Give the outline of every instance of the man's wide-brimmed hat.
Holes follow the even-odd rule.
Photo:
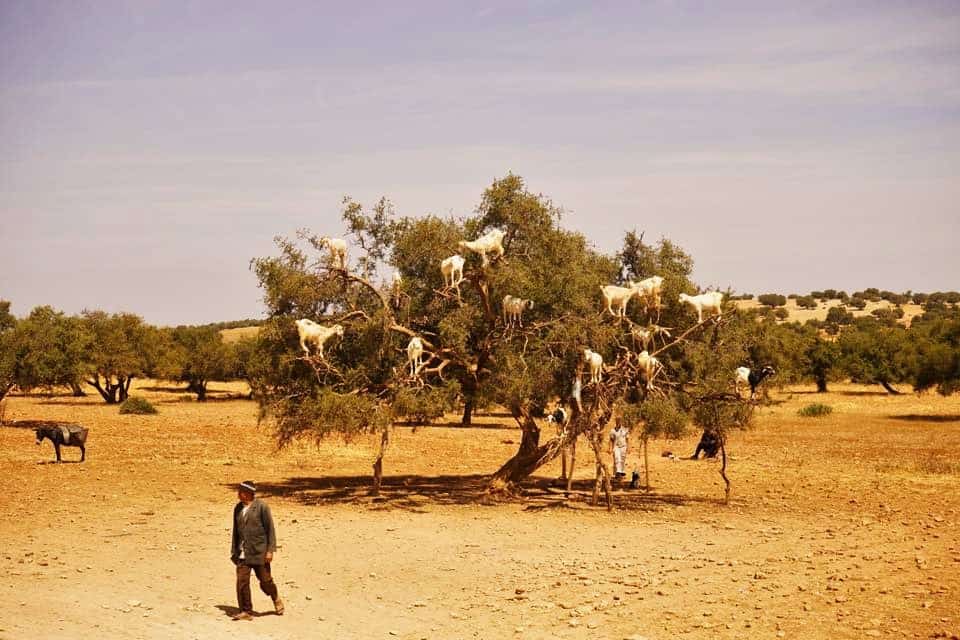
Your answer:
[[[257,489],[255,483],[252,481],[247,480],[240,483],[239,485],[239,489],[248,491],[252,493],[256,493]]]

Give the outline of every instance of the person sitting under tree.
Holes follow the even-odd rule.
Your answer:
[[[720,441],[717,435],[711,431],[704,430],[695,452],[690,459],[694,460],[698,459],[701,451],[705,452],[705,458],[715,458],[720,448]]]

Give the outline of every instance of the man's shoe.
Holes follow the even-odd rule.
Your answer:
[[[277,615],[283,615],[284,611],[284,604],[282,599],[278,598],[274,601],[275,611]]]
[[[243,620],[248,621],[253,620],[253,616],[250,612],[244,611],[234,614],[232,617],[233,620],[238,621]]]

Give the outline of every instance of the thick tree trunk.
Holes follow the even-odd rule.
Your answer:
[[[818,393],[826,393],[828,390],[827,385],[827,381],[826,377],[819,376],[816,378],[817,390]]]
[[[469,392],[465,397],[464,410],[461,421],[461,425],[468,426],[472,424],[472,415],[475,404],[475,398]]]
[[[129,389],[131,385],[134,376],[130,376],[126,378],[120,378],[118,386],[119,388],[119,400],[122,402],[126,400],[129,396]]]
[[[70,387],[71,391],[73,397],[84,397],[87,395],[83,390],[79,382],[71,382],[67,385]]]
[[[104,386],[100,385],[99,376],[95,376],[93,380],[87,380],[87,383],[95,388],[107,404],[117,404],[117,394],[118,386],[111,384],[110,379],[106,378],[104,381]]]
[[[492,493],[511,492],[514,485],[531,474],[537,469],[555,458],[562,453],[564,446],[569,443],[562,437],[555,437],[543,445],[539,445],[540,429],[526,407],[516,407],[511,410],[515,418],[520,424],[522,431],[522,439],[517,453],[492,475],[488,484],[488,491]]]
[[[881,380],[879,383],[887,392],[893,395],[901,395],[901,392],[894,388],[885,380]]]
[[[12,383],[8,383],[0,385],[0,400],[4,399],[5,397],[13,387],[15,385]]]
[[[612,488],[610,479],[611,475],[609,470],[603,460],[603,455],[602,434],[597,438],[591,437],[591,445],[595,455],[596,471],[596,477],[593,495],[592,504],[596,506],[599,502],[599,492],[602,485],[604,492],[608,511],[612,511]]]
[[[206,402],[207,396],[206,381],[198,381],[191,384],[195,384],[194,392],[196,393],[198,401],[202,402]]]

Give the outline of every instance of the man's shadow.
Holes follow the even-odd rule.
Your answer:
[[[235,606],[221,604],[216,606],[216,608],[220,609],[228,618],[240,613],[240,609]],[[255,617],[259,617],[273,615],[279,615],[274,611],[265,611],[259,612],[255,611],[251,613]]]

